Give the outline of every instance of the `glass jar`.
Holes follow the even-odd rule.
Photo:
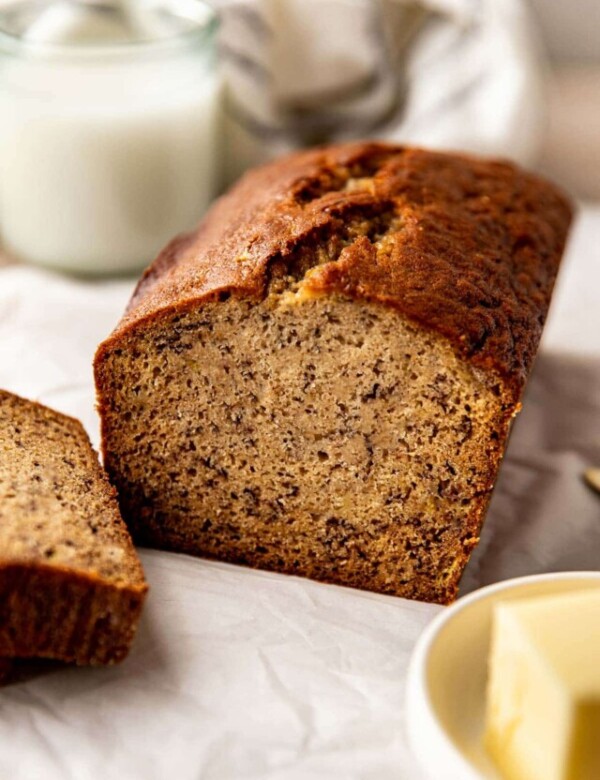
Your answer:
[[[5,248],[14,256],[45,266],[87,274],[125,273],[140,269],[150,261],[171,237],[195,226],[217,191],[219,172],[218,132],[220,92],[214,57],[216,16],[202,0],[173,0],[88,3],[69,0],[42,5],[34,1],[3,6],[0,15],[0,230]]]

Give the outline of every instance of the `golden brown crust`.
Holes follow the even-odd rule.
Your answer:
[[[0,656],[11,658],[44,657],[85,665],[101,665],[119,662],[127,655],[135,634],[147,588],[146,583],[118,586],[107,582],[101,578],[72,570],[41,564],[16,564],[0,565]]]
[[[195,302],[229,296],[259,298],[265,297],[275,264],[286,264],[300,246],[311,248],[354,217],[396,219],[386,253],[376,251],[374,239],[364,235],[345,247],[337,257],[313,270],[305,282],[312,293],[338,294],[376,302],[395,308],[411,320],[446,337],[472,364],[501,376],[517,401],[536,352],[571,217],[569,201],[556,187],[508,163],[368,142],[341,145],[298,153],[249,173],[213,207],[196,233],[175,239],[143,276],[126,314],[112,338],[101,347],[98,357],[134,326],[165,311],[183,310]]]

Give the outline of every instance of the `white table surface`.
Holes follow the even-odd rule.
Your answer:
[[[131,656],[118,668],[94,670],[69,668],[45,670],[0,690],[0,777],[15,780],[196,780],[200,778],[265,778],[281,780],[321,778],[377,778],[422,779],[407,746],[404,731],[404,690],[408,659],[419,633],[441,607],[370,594],[166,553],[142,551],[151,592]],[[541,349],[488,516],[481,543],[464,575],[463,592],[506,577],[543,571],[600,568],[600,499],[582,484],[581,472],[587,465],[600,464],[600,207],[583,207],[574,231]],[[97,443],[91,361],[95,346],[114,326],[131,290],[131,281],[83,283],[21,265],[0,269],[0,386],[80,417]]]

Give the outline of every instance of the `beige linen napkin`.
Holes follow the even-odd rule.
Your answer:
[[[333,140],[372,136],[395,141],[505,155],[529,164],[537,156],[544,110],[542,65],[526,5],[520,0],[368,0],[218,0],[222,21],[221,48],[226,86],[226,159],[230,181],[246,168],[296,147]]]

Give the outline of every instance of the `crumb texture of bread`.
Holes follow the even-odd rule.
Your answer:
[[[99,463],[83,428],[79,422],[40,405],[0,390],[0,657],[48,657],[85,664],[103,664],[121,660],[126,654],[133,639],[147,587],[141,565],[119,510],[115,492]]]
[[[477,540],[508,436],[539,341],[570,219],[569,203],[553,186],[509,164],[371,143],[336,146],[298,154],[252,172],[216,204],[196,233],[175,240],[142,277],[124,318],[97,352],[95,366],[105,465],[119,493],[123,515],[136,538],[147,544],[406,597],[448,603],[455,597],[461,573]]]

